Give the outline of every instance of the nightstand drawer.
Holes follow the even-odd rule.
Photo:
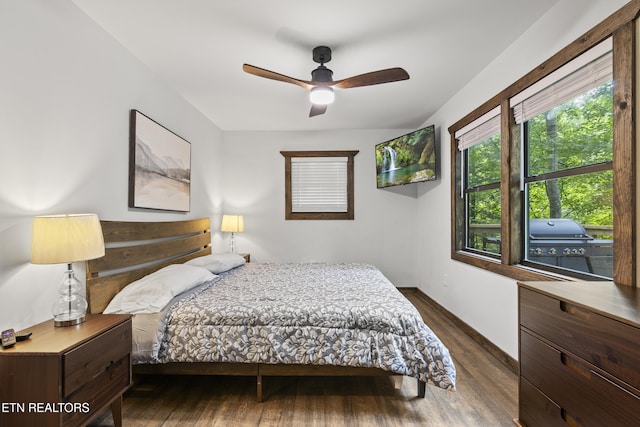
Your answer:
[[[66,402],[87,404],[92,412],[104,407],[111,402],[113,396],[121,394],[126,390],[130,383],[130,358],[128,354],[127,356],[113,363],[105,370],[97,376],[84,384],[73,393],[66,398]],[[63,414],[63,425],[78,425],[84,423],[85,419],[90,417],[90,413],[86,413],[81,410]]]
[[[640,412],[640,397],[616,384],[596,371],[596,368],[583,361],[549,346],[525,331],[520,331],[521,361],[521,376],[532,384],[563,408],[581,425],[588,426],[592,420],[599,420],[597,425],[634,425]]]
[[[520,288],[520,322],[522,326],[542,336],[561,347],[619,378],[624,378],[631,385],[640,389],[640,372],[637,368],[640,364],[640,351],[638,345],[640,341],[640,330],[594,312],[524,288]]]
[[[131,331],[131,321],[128,320],[105,333],[87,342],[67,353],[63,357],[63,396],[67,397],[77,390],[112,368],[112,365],[125,357],[129,358],[132,340]]]

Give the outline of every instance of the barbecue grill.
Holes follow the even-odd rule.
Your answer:
[[[529,260],[532,261],[607,277],[613,277],[613,240],[596,239],[589,235],[581,224],[571,219],[529,219],[529,243],[528,252]]]

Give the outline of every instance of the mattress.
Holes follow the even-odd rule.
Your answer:
[[[145,342],[146,350],[140,348],[134,363],[211,362],[330,365],[357,367],[375,367],[401,375],[410,376],[446,389],[455,388],[456,371],[448,350],[424,322],[416,309],[376,267],[365,264],[333,264],[317,263],[269,264],[249,263],[219,275],[211,282],[179,298],[159,314],[134,317],[134,334],[137,325],[145,325],[146,339],[136,338],[139,343]]]

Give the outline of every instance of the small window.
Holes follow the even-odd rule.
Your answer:
[[[353,167],[354,157],[359,151],[310,151],[286,152],[280,152],[285,158],[285,219],[354,219],[354,199],[353,195],[354,179]]]
[[[500,189],[501,169],[500,106],[487,113],[456,133],[456,137],[464,165],[461,176],[461,186],[462,192],[459,196],[464,200],[465,220],[463,247],[458,248],[497,257],[501,252],[501,200]]]

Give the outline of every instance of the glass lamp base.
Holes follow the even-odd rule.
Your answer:
[[[234,233],[231,233],[230,244],[230,252],[233,253],[237,253],[237,248],[235,240]]]
[[[81,287],[80,283],[74,275],[70,264],[64,275],[59,287],[59,298],[51,309],[54,317],[54,325],[57,327],[77,325],[78,324],[84,322],[88,305],[86,300],[83,296],[79,294]]]

